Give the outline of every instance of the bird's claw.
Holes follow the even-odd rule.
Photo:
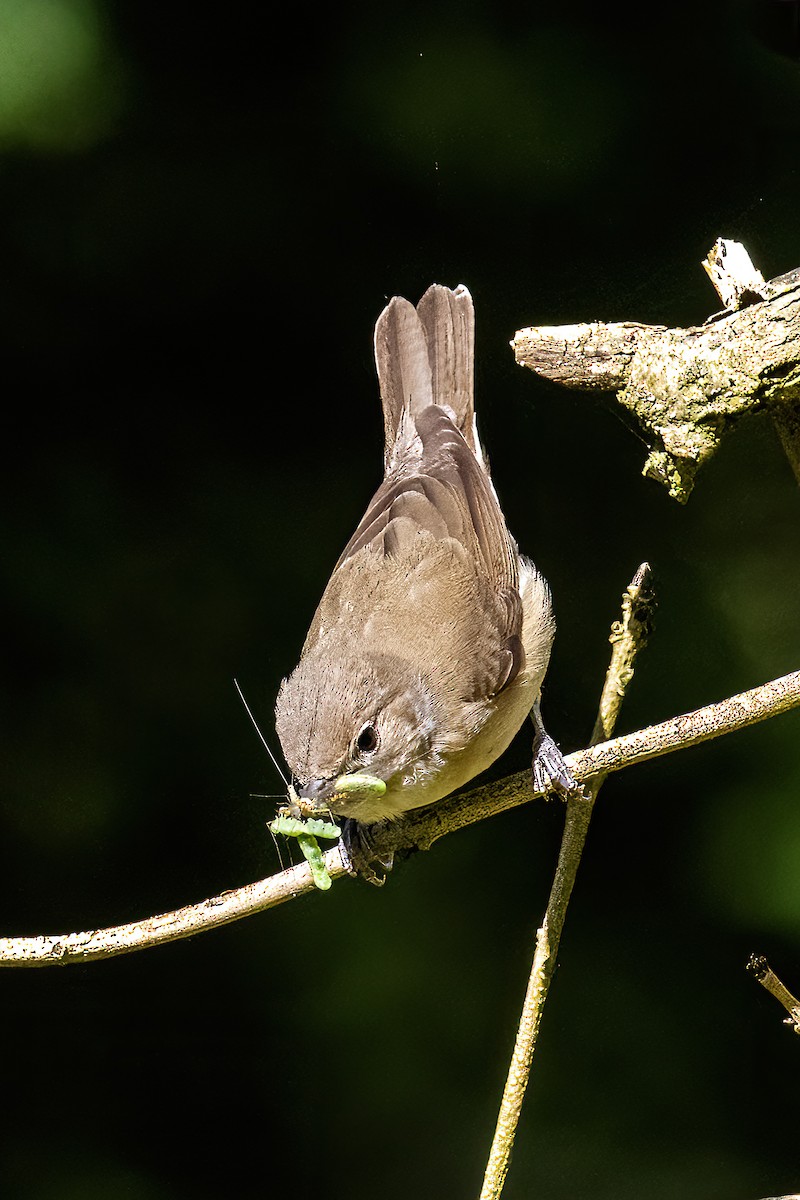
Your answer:
[[[584,789],[573,777],[561,752],[551,737],[542,729],[537,729],[534,740],[532,770],[533,785],[536,791],[546,794],[555,794],[564,799],[575,797],[585,797],[586,793]]]
[[[371,827],[362,824],[351,818],[346,818],[342,821],[341,832],[341,850],[350,871],[374,886],[381,887],[385,884],[387,877],[393,866],[394,856],[391,851],[380,854],[376,851],[369,831]]]

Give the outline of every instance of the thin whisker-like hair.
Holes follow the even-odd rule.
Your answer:
[[[267,827],[273,842],[281,872],[285,869],[283,859],[279,842],[277,837],[271,828],[269,823],[267,823]]]
[[[246,711],[260,739],[279,775],[288,789],[289,783],[273,752],[261,731],[239,685],[238,680],[234,679],[234,684]]]

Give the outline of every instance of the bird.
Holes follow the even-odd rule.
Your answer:
[[[384,882],[369,864],[370,828],[447,797],[490,766],[505,750],[530,714],[534,725],[533,782],[539,790],[568,794],[577,788],[559,750],[541,723],[540,697],[556,629],[548,582],[509,533],[477,432],[474,401],[475,313],[469,289],[433,284],[416,305],[396,295],[375,323],[374,350],[384,423],[384,478],[331,572],[295,669],[282,681],[275,705],[276,730],[303,813],[324,811],[343,821],[346,848],[358,871],[372,882]]]

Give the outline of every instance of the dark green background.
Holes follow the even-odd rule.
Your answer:
[[[640,473],[646,447],[609,401],[556,390],[515,366],[508,341],[520,326],[598,319],[698,324],[718,306],[699,263],[717,236],[741,238],[767,277],[800,266],[800,79],[792,2],[527,6],[483,1],[283,7],[30,0],[21,9],[44,15],[30,54],[19,40],[20,3],[0,0],[0,59],[21,63],[29,107],[0,99],[0,297],[3,413],[0,776],[3,934],[58,932],[130,921],[257,879],[277,868],[266,826],[279,785],[232,688],[238,675],[268,734],[276,689],[295,659],[328,573],[379,479],[382,429],[371,355],[372,324],[389,295],[419,296],[432,281],[470,286],[478,315],[478,417],[511,528],[551,581],[560,627],[544,700],[549,729],[567,751],[585,744],[593,722],[620,593],[641,559],[654,563],[660,602],[657,630],[624,708],[623,729],[634,729],[800,668],[800,494],[768,420],[752,419],[726,442],[684,509]],[[383,892],[351,882],[190,942],[85,968],[0,974],[2,1034],[0,1192],[14,1200],[210,1200],[217,1197],[459,1198],[477,1195],[560,831],[559,805],[539,803],[453,837],[398,869]],[[800,717],[796,714],[611,778],[602,795],[569,918],[506,1196],[552,1200],[745,1200],[800,1188],[799,1045],[743,964],[758,949],[800,991]],[[82,28],[91,52],[52,81],[66,38],[58,17]],[[501,770],[520,769],[530,757],[527,733],[510,750]]]

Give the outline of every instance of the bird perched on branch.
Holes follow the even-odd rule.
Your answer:
[[[323,810],[345,819],[346,846],[369,878],[368,826],[440,800],[475,777],[503,753],[529,713],[535,724],[533,778],[537,787],[568,792],[576,788],[559,751],[542,726],[538,702],[555,631],[548,584],[509,534],[476,430],[473,397],[474,357],[474,308],[468,289],[433,285],[416,306],[396,296],[381,313],[375,329],[375,354],[385,426],[384,479],[334,568],[310,628],[298,666],[282,684],[276,704],[276,729],[306,811]]]

